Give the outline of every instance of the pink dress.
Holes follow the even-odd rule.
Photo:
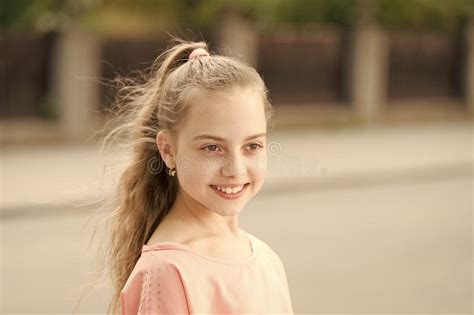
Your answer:
[[[152,245],[143,245],[142,253],[120,294],[120,301],[123,315],[140,314],[293,314],[292,306],[285,268],[280,258],[266,243],[250,233],[246,232],[252,247],[252,255],[246,258],[238,260],[227,260],[203,256],[184,244],[172,242],[163,242]]]

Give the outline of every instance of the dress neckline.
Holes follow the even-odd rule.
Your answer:
[[[150,245],[143,245],[142,249],[142,253],[151,251],[160,250],[181,250],[189,252],[204,259],[222,264],[231,265],[240,265],[248,263],[252,261],[256,256],[258,252],[255,239],[252,235],[245,231],[244,231],[251,247],[252,252],[251,255],[243,258],[235,259],[227,259],[209,256],[199,253],[190,247],[186,245],[181,243],[168,241],[160,242]]]

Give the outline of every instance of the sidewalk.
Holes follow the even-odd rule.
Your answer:
[[[421,177],[452,176],[472,176],[473,154],[473,122],[452,122],[420,123],[388,126],[352,127],[337,129],[323,129],[280,131],[270,132],[267,142],[269,152],[268,175],[262,193],[274,193],[289,192],[307,187],[329,188],[342,187],[367,183],[382,183],[389,180],[410,180]],[[2,148],[1,161],[1,190],[0,209],[2,216],[20,209],[30,211],[46,209],[55,206],[67,204],[81,206],[96,202],[100,202],[109,197],[113,192],[119,169],[105,168],[98,154],[98,146],[94,145],[31,146]]]

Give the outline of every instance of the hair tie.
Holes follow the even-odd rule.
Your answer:
[[[189,60],[190,60],[197,57],[202,56],[210,56],[208,52],[205,49],[201,48],[197,48],[192,51],[189,56]]]

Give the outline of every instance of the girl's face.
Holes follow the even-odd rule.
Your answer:
[[[176,171],[182,196],[190,206],[201,207],[215,212],[223,216],[233,216],[238,214],[248,201],[256,195],[263,185],[267,165],[266,146],[266,121],[262,97],[256,92],[249,89],[237,89],[231,92],[223,93],[215,93],[201,97],[190,108],[182,129],[180,129],[177,142],[175,161]],[[237,187],[229,194],[219,191],[217,185],[227,191],[227,187]],[[235,193],[239,189],[243,190]]]

